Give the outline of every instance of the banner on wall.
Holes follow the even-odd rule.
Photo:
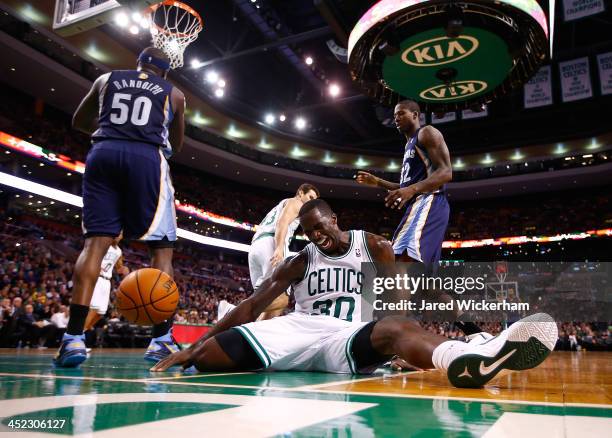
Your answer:
[[[432,124],[438,124],[450,122],[456,120],[457,117],[456,112],[450,112],[445,114],[441,117],[437,117],[436,115],[432,113],[431,116]]]
[[[564,0],[564,17],[565,21],[570,21],[603,12],[605,9],[604,0]]]
[[[465,110],[462,111],[462,119],[466,120],[467,119],[471,119],[485,117],[488,115],[488,109],[486,105],[485,105],[483,111],[473,111],[469,109]]]
[[[568,102],[592,97],[592,90],[590,77],[589,62],[588,57],[584,57],[573,60],[560,63],[559,66],[562,94],[562,98],[564,102]]]
[[[612,51],[604,54],[598,55],[597,60],[598,67],[599,71],[599,78],[601,90],[601,95],[612,94]]]
[[[524,86],[524,104],[525,108],[531,108],[549,105],[553,103],[551,80],[551,66],[542,66],[539,70]]]

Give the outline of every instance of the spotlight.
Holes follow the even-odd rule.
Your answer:
[[[312,57],[308,56],[305,59],[305,63],[310,66],[311,65],[312,65],[314,61]]]
[[[273,114],[269,113],[270,114],[266,114],[265,118],[265,122],[270,125],[274,123],[275,119],[275,116]]]
[[[137,12],[133,12],[131,18],[132,16],[132,21],[137,22],[135,23],[140,23],[140,22],[143,18],[141,14]]]
[[[206,81],[212,84],[216,83],[219,79],[219,76],[217,72],[213,70],[206,72]]]
[[[298,117],[295,122],[295,125],[297,129],[302,130],[306,127],[306,121],[304,118],[300,117]]]
[[[224,90],[220,88],[217,88],[215,91],[215,96],[218,98],[222,98],[224,95]]]
[[[120,27],[126,27],[129,23],[129,18],[127,14],[123,12],[120,12],[115,15],[114,22]]]
[[[340,88],[337,84],[333,83],[329,86],[329,94],[333,97],[337,97],[340,93]]]
[[[282,113],[279,117],[279,119],[282,123],[283,122],[286,120],[286,116],[283,114]]]
[[[191,60],[191,67],[194,68],[198,68],[200,65],[200,61],[196,58],[195,58]]]
[[[226,85],[226,81],[223,79],[219,79],[218,83],[217,81],[217,86],[221,88],[224,88]]]
[[[131,34],[136,35],[139,33],[139,27],[136,25],[132,25],[131,27],[130,25],[129,31]]]

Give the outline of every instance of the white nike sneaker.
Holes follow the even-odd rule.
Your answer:
[[[524,370],[534,368],[544,361],[554,348],[558,338],[558,330],[555,322],[549,314],[539,313],[527,317],[515,323],[495,337],[483,342],[469,342],[475,344],[473,348],[469,348],[462,354],[454,359],[448,367],[447,374],[450,382],[457,387],[474,388],[483,386],[505,369],[510,370]]]

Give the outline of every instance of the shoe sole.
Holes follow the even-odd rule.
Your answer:
[[[475,354],[466,354],[455,359],[450,365],[447,372],[448,379],[454,386],[462,388],[478,388],[483,386],[505,369],[516,371],[531,369],[542,363],[553,350],[558,338],[558,331],[557,326],[552,317],[544,313],[539,313],[525,318],[509,327],[507,340],[497,354],[493,357]],[[501,361],[498,366],[491,371],[484,374],[481,373],[481,367],[487,369],[499,361]]]
[[[87,359],[87,355],[78,353],[61,359],[61,361],[54,361],[54,366],[61,368],[73,368],[77,367]]]

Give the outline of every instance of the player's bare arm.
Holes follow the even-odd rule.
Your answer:
[[[172,107],[174,111],[174,116],[169,128],[170,143],[173,149],[176,153],[180,153],[183,147],[185,127],[184,116],[186,103],[184,93],[176,87],[173,87],[171,94]]]
[[[388,181],[383,179],[368,172],[362,171],[357,171],[356,181],[357,183],[370,186],[382,188],[386,190],[394,190],[399,188],[401,184]]]
[[[222,319],[205,335],[190,347],[182,351],[172,354],[152,367],[150,371],[164,371],[172,366],[180,364],[185,368],[191,366],[191,358],[198,356],[206,340],[233,327],[255,321],[262,312],[279,296],[285,292],[290,285],[302,279],[305,273],[308,257],[306,252],[302,251],[297,255],[285,261],[262,283],[258,292],[242,302]]]
[[[274,252],[270,260],[271,265],[274,267],[278,265],[285,257],[284,252],[284,248],[289,225],[297,218],[299,210],[303,204],[297,199],[289,199],[284,206],[276,228],[274,238]]]
[[[425,179],[409,186],[390,191],[385,200],[385,205],[390,208],[401,209],[411,199],[415,196],[421,193],[428,193],[436,190],[452,179],[452,168],[448,148],[442,135],[439,130],[431,126],[426,126],[419,131],[418,138],[418,142],[426,149],[433,166],[434,171]]]
[[[110,74],[108,73],[98,77],[87,94],[83,99],[77,108],[73,116],[72,125],[74,129],[78,130],[90,135],[98,128],[99,104],[99,96],[101,92],[106,85]]]

